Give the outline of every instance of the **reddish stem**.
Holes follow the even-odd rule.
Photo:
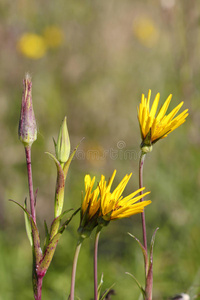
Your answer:
[[[94,255],[94,300],[98,300],[98,281],[97,266],[98,249],[98,244],[100,233],[100,231],[97,231],[95,239]]]
[[[69,300],[74,300],[74,295],[75,285],[75,281],[76,271],[78,258],[80,250],[82,244],[83,243],[79,241],[77,245],[77,246],[74,257],[72,272],[71,281],[71,288],[70,293]]]
[[[35,202],[33,188],[32,172],[31,161],[31,148],[32,147],[28,146],[26,148],[25,146],[26,161],[27,165],[28,179],[29,190],[30,200],[30,204],[31,214],[34,221],[36,224],[36,219],[35,206]]]
[[[142,188],[143,186],[143,168],[145,156],[146,154],[145,155],[142,151],[139,164],[139,188]],[[142,220],[142,225],[143,237],[143,241],[144,247],[146,250],[147,252],[147,243],[146,226],[145,217],[145,213],[144,210],[141,214]],[[143,191],[140,191],[140,195],[143,195]],[[141,198],[141,203],[143,200],[143,198]]]
[[[38,276],[37,281],[37,294],[34,295],[35,300],[41,300],[42,290],[43,276],[41,277],[42,276]]]

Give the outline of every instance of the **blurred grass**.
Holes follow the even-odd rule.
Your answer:
[[[184,101],[184,108],[189,108],[190,115],[185,123],[168,137],[155,145],[154,150],[145,161],[144,180],[146,188],[151,191],[152,204],[146,209],[146,215],[149,240],[156,227],[160,228],[156,236],[154,259],[154,299],[166,299],[177,292],[186,292],[192,285],[200,265],[200,222],[199,216],[200,158],[199,153],[200,139],[199,135],[200,123],[200,62],[199,58],[200,44],[200,5],[197,0],[185,1],[140,1],[134,0],[68,1],[60,0],[56,2],[48,1],[2,0],[0,6],[1,23],[0,28],[1,49],[0,54],[1,65],[0,80],[0,133],[1,137],[0,172],[0,299],[7,300],[33,299],[31,283],[31,250],[25,233],[23,213],[7,199],[11,198],[22,203],[28,194],[26,171],[23,148],[18,140],[17,131],[22,91],[22,80],[26,71],[32,74],[34,107],[39,129],[38,141],[32,147],[34,187],[39,188],[37,204],[37,217],[42,236],[44,235],[43,224],[45,218],[49,225],[53,217],[53,204],[55,180],[55,165],[43,152],[53,150],[52,136],[56,137],[62,119],[67,114],[71,143],[75,147],[81,139],[85,137],[79,149],[79,154],[71,165],[67,184],[65,208],[79,207],[81,199],[81,192],[84,188],[83,179],[87,172],[100,178],[101,173],[109,177],[115,167],[117,171],[116,185],[126,173],[133,172],[133,177],[126,190],[127,194],[138,187],[138,165],[140,136],[136,110],[142,93],[146,93],[150,87],[154,96],[159,91],[163,102],[171,92],[173,95],[171,107],[175,107],[180,101]],[[137,243],[126,234],[130,232],[141,239],[140,215],[129,219],[114,222],[104,229],[100,237],[99,254],[99,274],[104,273],[104,290],[115,283],[116,296],[112,299],[138,299],[139,291],[132,279],[125,274],[126,271],[132,273],[142,282],[144,281],[142,256]],[[76,231],[80,221],[77,215],[64,234],[59,244],[51,266],[44,280],[43,299],[66,299],[69,292],[71,270],[77,235]],[[42,58],[34,60],[23,55],[17,47],[18,41],[24,33],[34,33],[42,36],[48,26],[56,26],[63,34],[64,39],[58,47],[50,48]],[[79,258],[76,287],[76,293],[82,299],[92,299],[92,256],[94,236],[84,242]],[[93,159],[86,155],[90,149],[101,154],[101,159]],[[134,150],[133,160],[124,157],[123,151]],[[119,150],[119,142],[124,142],[123,148]]]

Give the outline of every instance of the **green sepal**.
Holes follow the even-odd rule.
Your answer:
[[[130,233],[128,233],[131,237],[135,239],[139,245],[142,251],[146,267],[145,274],[145,276],[147,276],[148,268],[148,257],[146,249],[144,247],[140,241],[135,236]]]
[[[107,215],[103,216],[99,216],[97,222],[98,220],[98,224],[102,227],[108,226],[108,224],[109,224],[111,219],[111,215],[113,211],[109,212]]]
[[[78,230],[77,230],[81,238],[85,239],[86,238],[90,236],[94,228],[98,225],[98,221],[97,220],[99,215],[100,207],[97,211],[91,218],[87,217],[89,216],[89,211],[91,203],[90,201],[89,203],[86,210],[84,214],[82,216],[82,210],[81,213],[81,221]]]
[[[31,247],[33,246],[32,230],[30,220],[27,214],[27,213],[24,212],[25,224],[25,225],[27,236],[29,240]],[[26,197],[24,203],[24,207],[27,211],[27,198]]]
[[[144,139],[143,140],[140,146],[140,147],[142,151],[142,152],[147,153],[152,151],[153,147],[152,148],[151,135],[151,128],[148,133]]]
[[[15,201],[11,199],[9,200],[13,202],[16,204],[20,207],[22,208],[22,209],[27,215],[30,221],[31,226],[32,230],[33,246],[34,253],[35,257],[35,262],[37,266],[42,258],[42,251],[40,245],[40,241],[39,232],[37,227],[31,215],[22,205]]]
[[[66,179],[68,173],[69,167],[74,156],[82,140],[80,142],[73,151],[69,157],[67,161],[64,165],[63,169],[64,173],[64,178]]]
[[[134,275],[128,272],[126,272],[124,273],[132,277],[138,286],[142,294],[144,299],[145,299],[146,294],[145,291],[142,286],[139,282]]]

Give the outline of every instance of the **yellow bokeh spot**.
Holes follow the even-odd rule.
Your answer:
[[[146,17],[142,17],[137,19],[133,22],[133,32],[135,36],[140,42],[142,44],[147,47],[152,47],[156,42],[158,38],[159,32],[157,27],[156,26],[156,25],[152,19]]]
[[[38,59],[42,57],[46,54],[46,46],[45,41],[43,37],[39,35],[31,33],[27,33],[23,35],[22,35],[17,44],[17,47],[20,52],[25,56],[32,59]]]
[[[45,28],[44,33],[44,37],[47,47],[52,48],[56,48],[58,47],[62,44],[64,40],[64,36],[63,32],[59,27],[55,26],[49,26]]]

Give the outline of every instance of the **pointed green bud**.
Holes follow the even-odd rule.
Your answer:
[[[65,117],[61,125],[58,137],[57,144],[55,142],[56,157],[60,163],[64,163],[67,162],[68,159],[70,154],[70,141],[67,126],[67,118]]]
[[[31,146],[33,142],[37,139],[37,129],[35,117],[33,109],[32,100],[32,84],[31,79],[29,74],[26,74],[25,78],[23,82],[24,86],[23,92],[21,109],[18,133],[20,141],[24,144],[25,147],[30,146]]]

